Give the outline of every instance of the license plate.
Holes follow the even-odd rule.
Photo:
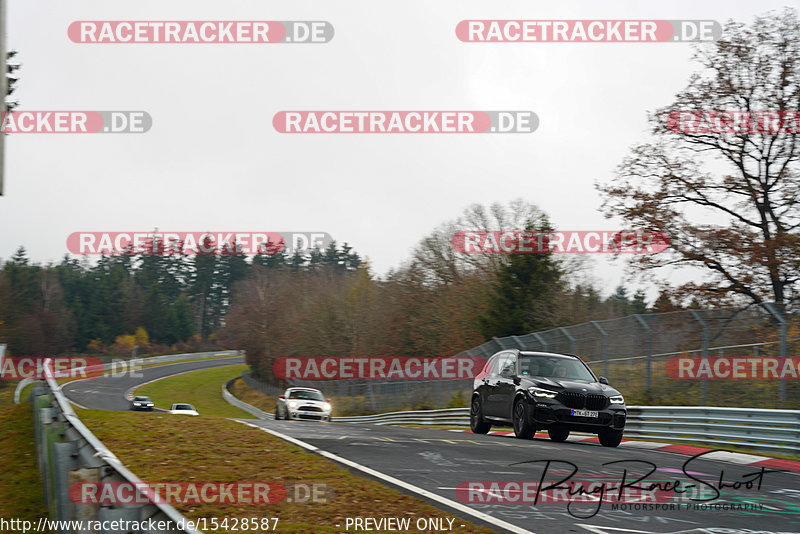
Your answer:
[[[597,418],[600,414],[596,411],[582,410],[573,410],[575,409],[571,410],[571,415],[574,416],[586,417]]]

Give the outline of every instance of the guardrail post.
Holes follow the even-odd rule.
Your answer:
[[[773,315],[780,325],[780,337],[779,354],[780,368],[783,369],[785,363],[786,353],[788,323],[784,315],[784,310],[780,308],[774,303],[764,303],[764,307]],[[779,378],[778,388],[779,406],[783,406],[786,399],[786,384],[784,378]]]
[[[603,337],[602,345],[603,369],[603,376],[608,377],[608,334],[606,330],[596,321],[591,321],[591,324],[600,332]]]
[[[690,310],[691,315],[699,322],[703,329],[702,342],[702,352],[703,358],[708,358],[709,336],[709,332],[707,324],[696,310]],[[705,406],[707,399],[707,379],[703,378],[701,381],[701,388],[702,402]]]
[[[77,444],[73,441],[53,442],[52,459],[53,463],[55,503],[57,508],[57,517],[61,519],[68,519],[72,517],[70,508],[71,506],[69,495],[69,472],[78,469],[77,454]]]
[[[646,381],[645,388],[649,399],[651,387],[652,342],[652,329],[639,313],[633,315],[644,328],[647,334],[647,340],[646,347],[647,345],[646,366]]]

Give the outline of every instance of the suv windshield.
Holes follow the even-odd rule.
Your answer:
[[[174,408],[176,410],[194,410],[193,406],[189,404],[176,404]]]
[[[555,356],[533,355],[519,354],[519,365],[520,375],[527,376],[549,378],[557,380],[566,380],[584,382],[594,382],[595,379],[583,363],[575,359]]]
[[[291,399],[311,400],[320,401],[325,401],[325,399],[321,393],[317,391],[305,390],[295,390],[290,392],[288,398]]]
[[[150,401],[149,397],[143,396],[138,396],[134,398],[134,401]]]

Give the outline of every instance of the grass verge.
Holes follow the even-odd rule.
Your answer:
[[[203,415],[238,418],[253,418],[251,415],[227,403],[221,396],[221,386],[231,379],[240,376],[247,368],[247,364],[238,364],[231,366],[226,366],[194,371],[158,380],[136,389],[135,394],[149,396],[158,408],[169,409],[173,403],[180,402],[190,403]]]
[[[413,522],[420,517],[450,518],[454,517],[419,499],[353,474],[328,460],[317,456],[257,429],[214,416],[182,417],[159,413],[116,413],[97,410],[79,410],[79,416],[100,439],[119,457],[122,462],[146,482],[196,482],[205,481],[228,482],[247,481],[314,484],[327,484],[335,493],[328,503],[304,504],[284,502],[272,505],[252,504],[175,504],[176,508],[190,518],[215,518],[279,517],[277,531],[284,533],[331,533],[343,531],[345,517],[409,517]],[[454,531],[470,533],[489,533],[493,531],[455,517]]]
[[[240,400],[264,411],[270,413],[275,413],[277,401],[277,397],[267,395],[255,390],[247,385],[240,377],[232,385],[230,389],[231,393]],[[333,414],[336,415],[336,408],[334,404],[333,408],[334,410]]]
[[[43,501],[43,490],[36,459],[35,443],[33,425],[32,404],[25,402],[19,405],[13,405],[13,397],[17,381],[5,383],[0,390],[0,449],[2,456],[0,463],[0,517],[7,519],[18,519],[36,522],[41,517],[47,517],[48,513]],[[30,392],[30,388],[25,388],[23,399]]]

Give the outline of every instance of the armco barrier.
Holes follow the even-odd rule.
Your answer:
[[[744,408],[711,407],[659,406],[629,406],[625,432],[625,436],[646,439],[658,439],[673,442],[690,442],[716,447],[736,447],[760,451],[785,454],[800,457],[800,410],[779,410]]]
[[[121,360],[104,363],[101,368],[104,370],[114,370],[114,366],[120,363],[124,363],[128,369],[140,366],[146,366],[155,364],[205,359],[229,357],[243,355],[245,351],[237,350],[227,350],[223,351],[218,351],[195,353],[187,353],[170,355],[154,356],[146,358],[139,358],[127,360]],[[99,370],[99,364],[96,370],[93,366],[87,367],[88,372]]]
[[[196,530],[177,527],[186,523],[186,519],[170,505],[150,502],[141,492],[138,500],[148,502],[115,507],[86,504],[82,505],[71,502],[68,491],[71,484],[78,482],[126,482],[136,485],[144,485],[142,481],[119,461],[116,456],[103,445],[79,419],[51,375],[46,378],[46,387],[39,381],[33,391],[34,424],[38,464],[43,482],[45,502],[51,517],[64,521],[74,520],[93,521],[125,521],[161,523],[167,528],[159,530],[140,530],[153,534],[172,532],[183,532],[193,534],[203,534]],[[61,533],[68,533],[73,531],[63,529]],[[126,532],[118,530],[101,532]]]
[[[253,415],[259,419],[267,420],[268,419],[274,419],[274,415],[263,411],[238,399],[228,391],[229,386],[239,378],[234,378],[222,386],[222,396],[227,402]]]
[[[118,360],[90,366],[85,368],[85,372],[91,375],[105,371],[111,371],[112,376],[122,366],[122,373],[127,373],[129,371],[156,364],[190,361],[206,359],[232,357],[244,355],[244,351],[238,350],[219,351],[156,356],[145,358],[141,358],[126,360]]]
[[[624,436],[628,438],[655,439],[671,442],[695,443],[718,448],[733,447],[800,457],[800,410],[775,410],[740,408],[710,407],[648,406],[629,406]],[[363,416],[335,417],[336,422],[384,425],[401,424],[454,426],[469,426],[469,408],[454,408],[438,410],[405,411]],[[262,419],[273,418],[272,414],[267,414],[235,398],[223,387],[223,396],[232,404],[254,414],[258,412],[263,415]]]
[[[436,425],[459,426],[469,426],[469,409],[465,408],[454,408],[452,409],[409,411],[393,412],[388,413],[364,416],[340,417],[334,418],[338,422],[367,423],[381,425],[400,424]]]

